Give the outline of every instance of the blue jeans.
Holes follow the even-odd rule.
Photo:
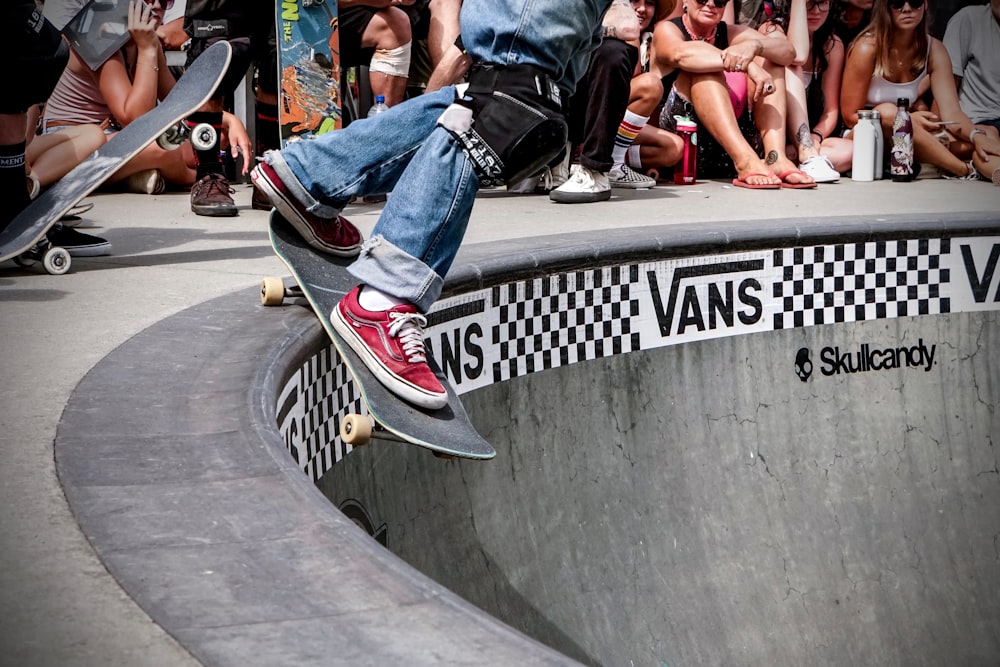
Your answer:
[[[465,233],[480,181],[467,157],[449,131],[437,125],[438,117],[456,100],[456,87],[450,86],[406,101],[375,117],[354,122],[345,129],[320,136],[316,140],[292,143],[281,151],[268,153],[266,157],[289,191],[318,216],[333,217],[345,208],[352,195],[363,195],[393,191],[372,233],[348,271],[361,282],[413,304],[424,313],[437,299]],[[588,65],[590,51],[599,43],[599,25],[610,0],[571,0],[559,3],[524,0],[464,0],[461,15],[462,41],[475,62],[536,65],[554,77],[569,95]]]

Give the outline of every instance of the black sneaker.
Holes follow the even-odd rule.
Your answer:
[[[191,210],[198,215],[218,217],[229,217],[238,215],[238,210],[231,195],[235,192],[223,174],[209,173],[196,182],[191,188]]]
[[[109,255],[112,249],[112,245],[107,239],[83,233],[60,224],[55,224],[47,234],[47,239],[52,246],[64,248],[73,257],[89,257]]]

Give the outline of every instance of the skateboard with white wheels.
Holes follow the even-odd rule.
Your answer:
[[[421,446],[440,456],[476,459],[490,459],[497,455],[492,445],[481,436],[472,424],[454,388],[433,359],[428,357],[429,365],[448,392],[448,404],[439,410],[430,410],[413,406],[384,387],[333,327],[329,319],[333,308],[357,282],[345,269],[353,260],[324,254],[309,246],[287,221],[274,209],[270,216],[269,237],[277,255],[289,269],[299,289],[286,287],[282,278],[264,278],[260,297],[265,305],[280,305],[285,298],[304,296],[318,317],[359,390],[366,414],[348,414],[340,421],[340,436],[345,443],[354,446],[364,445],[372,438],[394,440]]]
[[[47,272],[54,275],[66,273],[71,268],[71,258],[66,249],[52,246],[46,238],[46,233],[81,200],[102,184],[125,163],[155,140],[164,148],[176,148],[188,140],[197,148],[214,145],[216,138],[212,125],[202,124],[188,130],[182,120],[203,105],[214,93],[228,67],[231,57],[231,47],[228,42],[220,42],[206,50],[186,71],[170,92],[157,106],[128,125],[20,212],[0,233],[0,261],[11,259],[21,266],[29,266],[40,261]]]

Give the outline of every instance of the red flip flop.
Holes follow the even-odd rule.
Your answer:
[[[807,177],[809,175],[799,169],[790,169],[778,175],[782,182],[780,187],[790,189],[814,189],[818,186],[816,182],[808,183],[791,183],[786,181],[787,176],[794,174],[800,174]]]
[[[735,178],[732,182],[733,186],[750,189],[765,189],[769,190],[776,189],[780,189],[781,185],[777,184],[751,184],[740,178]],[[746,174],[745,178],[754,177],[752,176],[768,177],[770,174],[756,173]]]

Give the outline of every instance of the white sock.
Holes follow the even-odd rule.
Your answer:
[[[636,145],[631,145],[626,154],[626,159],[625,163],[637,171],[641,171],[642,168],[640,152],[640,146]]]
[[[388,310],[395,306],[407,303],[407,301],[402,299],[397,298],[366,285],[361,290],[358,296],[358,302],[360,306],[366,310],[374,312],[380,312]]]
[[[620,125],[616,136],[612,153],[612,161],[616,164],[623,164],[627,150],[633,143],[636,137],[649,120],[649,116],[640,116],[626,109],[624,117]]]

